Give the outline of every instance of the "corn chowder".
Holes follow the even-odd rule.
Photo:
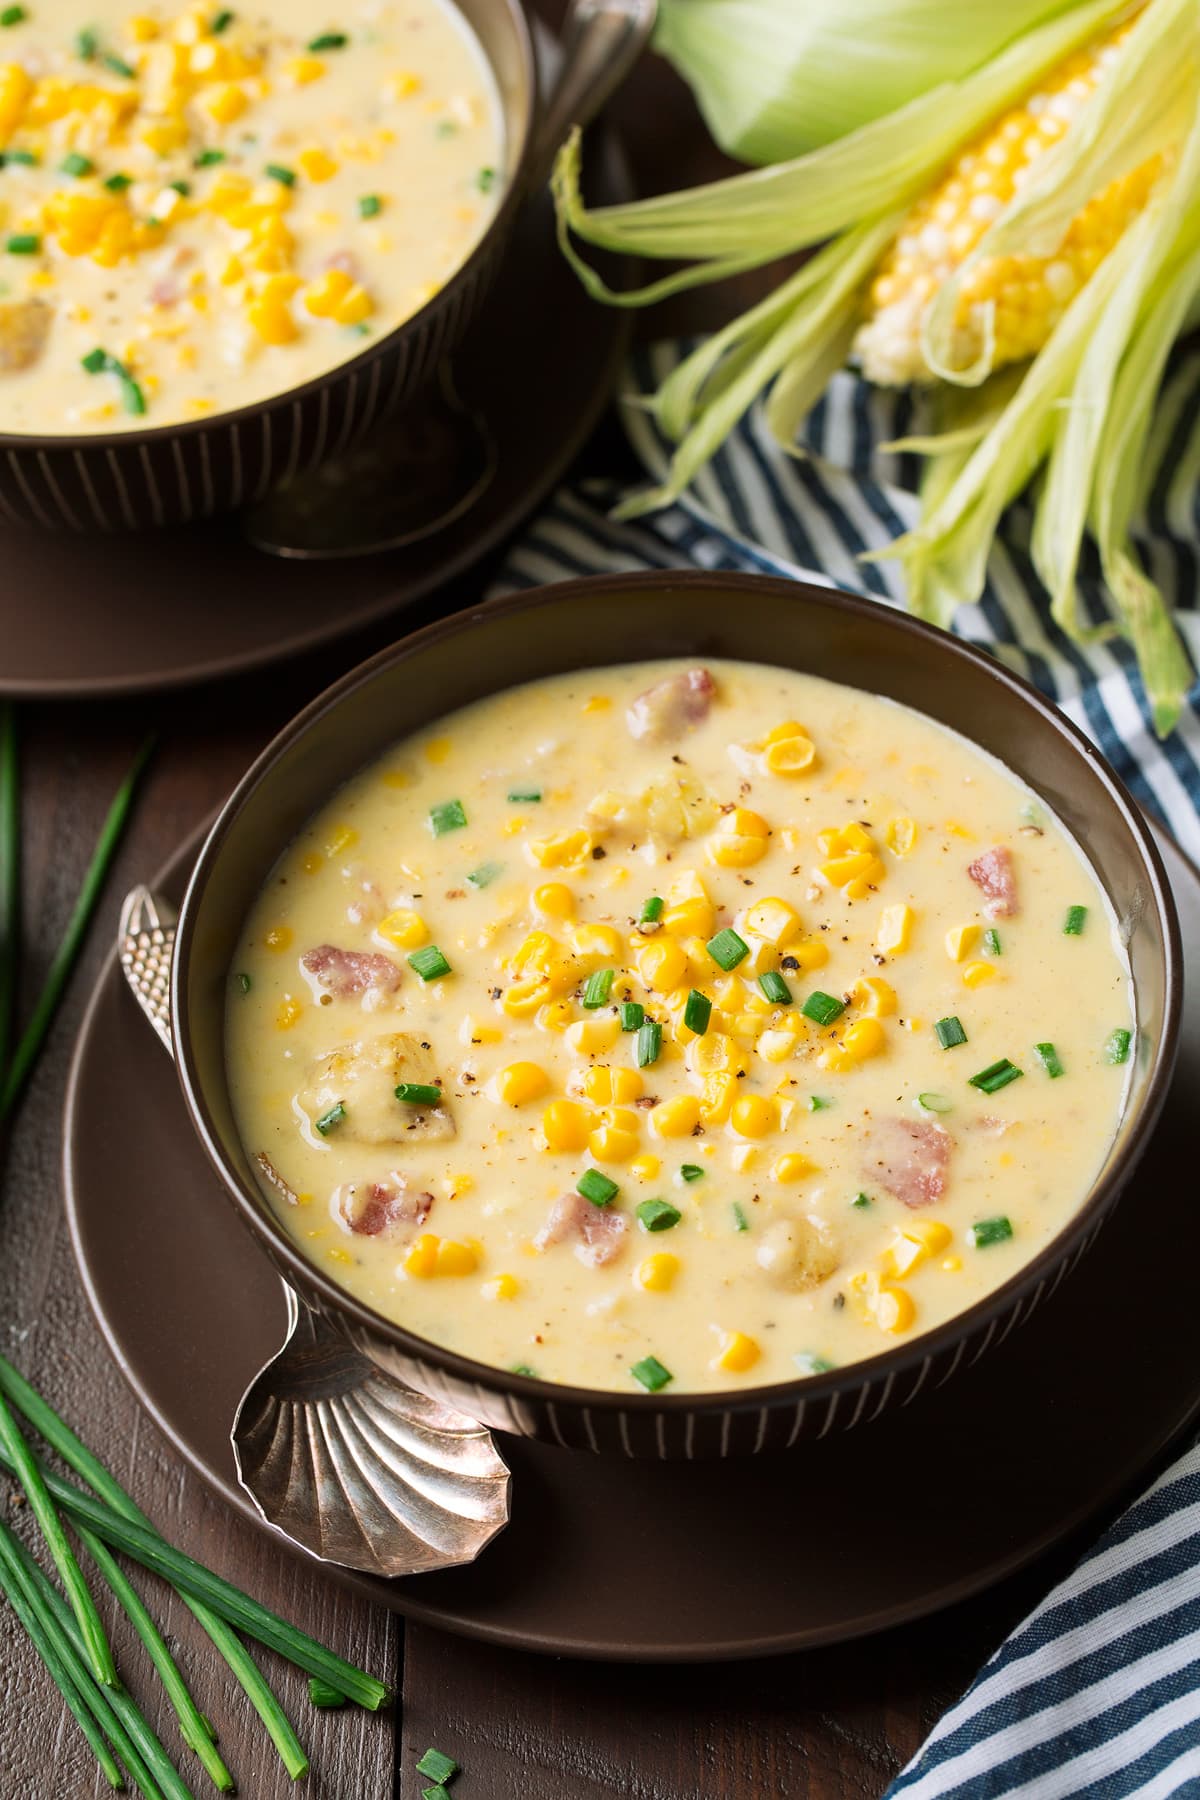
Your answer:
[[[925,717],[861,692],[774,668],[716,662],[700,668],[640,664],[538,681],[464,709],[348,784],[283,856],[249,919],[229,981],[227,1056],[240,1129],[271,1204],[299,1247],[353,1294],[412,1331],[481,1361],[584,1387],[694,1390],[786,1380],[868,1356],[957,1314],[1028,1261],[1079,1207],[1102,1164],[1121,1112],[1134,1030],[1130,976],[1106,896],[1065,830],[1005,768]]]
[[[246,405],[299,385],[360,352],[372,336],[395,328],[437,292],[473,249],[496,208],[503,156],[499,100],[483,52],[458,11],[438,0],[257,0],[243,8],[149,6],[139,14],[95,0],[29,0],[0,8],[0,432],[58,434],[175,423]]]

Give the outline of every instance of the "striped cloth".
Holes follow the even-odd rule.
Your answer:
[[[1152,1800],[1200,1793],[1200,1448],[1192,1448],[1117,1522],[1079,1566],[1005,1642],[889,1790],[885,1800],[1043,1800]],[[880,547],[915,521],[915,459],[880,452],[877,446],[912,429],[910,396],[879,393],[843,372],[805,423],[801,460],[782,455],[757,415],[745,421],[684,502],[634,525],[616,524],[607,515],[623,490],[609,478],[560,492],[506,560],[498,592],[591,573],[688,566],[800,576],[853,589],[894,605],[904,603],[898,566],[857,562],[860,551]],[[1163,745],[1154,738],[1134,657],[1122,641],[1076,646],[1055,626],[1029,560],[1030,508],[1019,502],[1006,513],[981,603],[961,610],[955,628],[1049,695],[1097,743],[1141,801],[1164,818],[1183,847],[1200,858],[1200,682],[1194,684],[1181,728]],[[1177,609],[1194,663],[1200,658],[1200,345],[1175,353],[1158,410],[1149,497],[1136,542],[1150,572]],[[650,476],[661,478],[669,451],[643,409],[626,408],[628,433]],[[648,392],[670,371],[688,346],[667,343],[640,354],[629,375],[631,392]],[[1096,621],[1104,616],[1096,559],[1088,552],[1081,568],[1082,609]]]

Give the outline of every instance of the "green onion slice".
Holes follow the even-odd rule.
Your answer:
[[[193,167],[202,168],[215,166],[222,163],[226,160],[226,152],[218,148],[209,148],[201,151],[194,159]]]
[[[584,989],[582,1004],[586,1009],[595,1010],[605,1005],[609,1000],[615,973],[612,968],[593,972],[589,977]]]
[[[1064,1069],[1053,1042],[1041,1042],[1034,1045],[1035,1054],[1042,1068],[1051,1079],[1057,1079],[1064,1074]]]
[[[621,1031],[627,1033],[639,1030],[644,1022],[644,1008],[641,1003],[627,1001],[620,1004],[619,1013]]]
[[[494,186],[496,178],[496,172],[494,168],[486,166],[479,170],[476,179],[476,183],[479,191],[486,194],[490,192]]]
[[[73,151],[65,157],[59,166],[60,172],[76,177],[84,177],[95,172],[95,164],[89,157]]]
[[[998,956],[1002,954],[1002,946],[999,932],[994,928],[988,928],[984,933],[984,945],[987,952],[993,956]]]
[[[736,1232],[740,1233],[749,1231],[749,1222],[741,1203],[735,1201],[731,1207],[734,1223],[734,1228]]]
[[[270,178],[290,188],[294,186],[297,178],[294,170],[284,165],[272,164],[267,164],[264,173]]]
[[[346,1108],[343,1102],[339,1101],[315,1121],[316,1130],[324,1137],[346,1119]]]
[[[360,196],[358,203],[358,211],[361,218],[368,219],[378,216],[382,209],[382,201],[379,195],[372,194]]]
[[[802,1004],[801,1012],[810,1019],[822,1026],[827,1026],[836,1020],[845,1009],[845,1002],[820,990],[814,990]]]
[[[793,1359],[795,1365],[800,1373],[806,1375],[814,1375],[831,1371],[836,1365],[830,1361],[817,1355],[806,1352],[800,1352],[795,1355]]]
[[[977,1222],[968,1229],[967,1237],[973,1248],[982,1249],[1010,1239],[1015,1235],[1010,1220],[1005,1216],[999,1215]]]
[[[807,1107],[810,1112],[815,1112],[832,1108],[835,1103],[832,1099],[818,1095],[814,1094],[808,1096]]]
[[[27,255],[36,254],[41,250],[42,240],[39,234],[18,233],[9,235],[6,241],[6,249],[9,254],[18,255]]]
[[[460,800],[455,799],[436,805],[430,809],[428,816],[429,827],[435,838],[467,825],[467,816]]]
[[[227,9],[221,9],[213,17],[209,25],[209,32],[213,35],[221,35],[233,21],[235,16],[234,11]]]
[[[133,178],[125,173],[117,171],[103,180],[102,184],[106,190],[115,193],[123,192],[131,186]]]
[[[237,979],[241,991],[244,996],[251,991],[252,985],[252,978],[247,972],[239,972]]]
[[[1132,1034],[1128,1028],[1117,1028],[1109,1035],[1104,1046],[1104,1061],[1111,1065],[1121,1065],[1127,1061],[1130,1053]]]
[[[1007,1058],[1001,1058],[976,1074],[969,1078],[970,1084],[985,1093],[993,1094],[1022,1076],[1024,1072]]]
[[[0,168],[9,164],[30,167],[38,167],[40,160],[36,153],[24,148],[14,148],[4,151],[0,156]]]
[[[683,1019],[684,1025],[698,1036],[703,1036],[707,1031],[711,1016],[712,1008],[712,1001],[700,991],[693,989],[689,993],[685,1005]]]
[[[346,33],[334,31],[317,35],[308,42],[307,48],[310,52],[317,53],[345,48],[349,42],[349,38]],[[429,1772],[422,1770],[423,1774]]]
[[[637,1382],[650,1393],[658,1392],[674,1378],[671,1373],[656,1356],[651,1355],[642,1359],[631,1368],[630,1373]]]
[[[659,921],[664,910],[664,901],[662,897],[657,895],[652,895],[644,902],[638,923],[655,923]]]
[[[585,1198],[598,1207],[608,1206],[619,1192],[618,1184],[602,1173],[599,1169],[589,1168],[581,1175],[576,1184],[577,1191]]]
[[[638,1030],[636,1045],[636,1055],[637,1065],[642,1068],[652,1066],[656,1061],[661,1051],[662,1026],[657,1020],[646,1020]]]
[[[860,1191],[851,1202],[852,1206],[858,1209],[865,1209],[873,1205],[873,1201],[872,1197],[864,1192]]]
[[[708,941],[706,948],[709,955],[726,973],[736,967],[749,953],[749,947],[741,937],[730,928],[725,928]]]
[[[934,1029],[939,1045],[944,1049],[958,1046],[968,1042],[967,1035],[958,1017],[951,1015],[936,1022]]]
[[[758,976],[758,984],[765,998],[774,1005],[785,1006],[793,1004],[793,995],[784,977],[777,971],[768,971]]]
[[[451,973],[451,965],[437,946],[430,945],[412,953],[407,958],[408,964],[423,981],[427,982],[441,978]]]
[[[481,865],[467,874],[466,878],[467,884],[478,890],[487,887],[503,872],[504,865],[496,861],[491,861]]]
[[[680,1223],[682,1215],[678,1208],[663,1199],[654,1199],[639,1204],[635,1210],[640,1223],[647,1232],[658,1232],[670,1229]]]
[[[1081,905],[1073,905],[1068,909],[1063,926],[1063,934],[1079,936],[1083,934],[1088,911],[1088,907]]]
[[[118,55],[112,52],[105,52],[101,58],[102,64],[111,72],[122,78],[131,80],[136,79],[136,70]]]
[[[540,803],[542,799],[542,794],[540,790],[530,789],[513,789],[508,792],[507,798],[510,803],[521,804],[529,804]]]
[[[690,1183],[703,1178],[706,1172],[701,1166],[692,1164],[685,1164],[680,1166],[679,1175],[683,1181]]]
[[[0,11],[0,27],[9,28],[17,25],[23,22],[29,17],[24,5],[11,5]]]
[[[437,1106],[440,1102],[442,1097],[442,1091],[439,1085],[410,1082],[401,1082],[394,1088],[395,1098],[405,1104]]]
[[[922,1091],[916,1098],[914,1104],[919,1110],[939,1114],[947,1114],[953,1110],[953,1103],[947,1096],[933,1091]]]

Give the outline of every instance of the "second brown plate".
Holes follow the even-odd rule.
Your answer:
[[[1191,1306],[1163,1304],[1161,1257],[1186,1268],[1200,1258],[1200,1219],[1189,1169],[1200,1075],[1200,989],[1185,1000],[1179,1064],[1161,1124],[1133,1185],[1090,1253],[1053,1301],[968,1375],[861,1430],[778,1456],[709,1464],[616,1462],[506,1438],[500,1445],[515,1475],[512,1524],[472,1567],[389,1583],[312,1563],[381,1603],[420,1620],[516,1648],[590,1658],[675,1661],[761,1655],[837,1641],[912,1619],[974,1593],[1025,1563],[1120,1495],[1200,1408],[1200,1316]],[[68,1219],[83,1280],[105,1337],[135,1393],[179,1452],[238,1510],[261,1523],[236,1481],[228,1431],[244,1386],[281,1341],[286,1317],[279,1280],[243,1229],[192,1137],[172,1069],[112,961],[96,987],[72,1068],[64,1127]],[[1200,968],[1200,875],[1162,833],[1158,836],[1181,915],[1186,965]],[[193,839],[154,884],[178,899],[199,843]]]

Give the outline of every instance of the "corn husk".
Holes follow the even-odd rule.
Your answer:
[[[967,74],[1035,26],[1071,10],[1078,0],[1008,0],[1000,7],[965,0],[765,0],[661,0],[654,45],[687,79],[716,142],[731,155],[760,166],[801,155],[878,119],[935,86]]]

